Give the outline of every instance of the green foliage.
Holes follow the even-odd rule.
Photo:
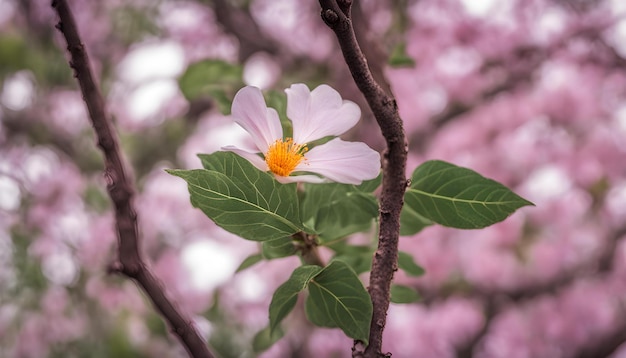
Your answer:
[[[338,327],[349,337],[360,340],[367,343],[372,312],[372,304],[369,296],[355,272],[346,263],[339,261],[332,261],[326,268],[310,265],[301,266],[294,271],[289,279],[276,290],[273,296],[269,311],[270,321],[270,328],[272,332],[294,307],[299,293],[308,286],[309,295],[305,304],[305,311],[310,321],[318,326],[327,327]]]
[[[217,152],[213,154],[201,156],[202,162],[206,169],[194,170],[167,170],[171,174],[183,178],[188,184],[192,205],[200,209],[219,226],[230,232],[249,240],[262,241],[277,239],[289,236],[303,229],[300,219],[295,184],[285,185],[278,183],[272,176],[257,169],[246,160],[230,152]]]
[[[357,275],[370,271],[374,249],[370,246],[351,245],[340,239],[356,232],[370,230],[378,214],[378,203],[374,193],[381,181],[380,177],[357,186],[336,183],[314,184],[303,184],[298,194],[296,184],[280,184],[269,174],[259,170],[246,160],[231,152],[217,152],[210,155],[199,154],[204,170],[171,170],[167,172],[185,179],[188,185],[192,203],[223,228],[246,239],[262,242],[261,252],[247,257],[236,271],[241,271],[265,259],[272,259],[298,254],[293,235],[302,231],[316,236],[319,243],[336,252],[330,264],[325,267],[306,265],[299,267],[274,293],[269,309],[269,326],[255,335],[252,350],[260,353],[284,335],[279,325],[293,309],[302,290],[309,289],[304,306],[307,317],[316,326],[339,328],[349,337],[367,343],[372,312],[370,296]],[[481,228],[503,220],[520,207],[532,204],[495,181],[485,178],[470,170],[439,161],[428,161],[413,172],[412,182],[405,195],[405,207],[401,215],[402,235],[413,234],[434,223],[459,228]],[[412,287],[393,284],[391,298],[393,303],[411,303],[419,300],[420,296]],[[425,273],[408,252],[398,252],[398,265],[407,275],[417,277]]]
[[[190,65],[179,79],[179,86],[186,99],[191,101],[209,97],[214,100],[223,114],[230,114],[231,100],[235,94],[243,85],[241,65],[236,65],[220,60],[204,60]]]
[[[307,299],[305,302],[305,313],[308,320],[315,325],[319,327],[332,328],[338,328],[338,327],[334,320],[326,314],[325,314],[323,310],[318,307],[313,300]]]
[[[418,301],[421,299],[419,293],[409,286],[393,284],[391,286],[391,302],[400,304],[413,303]]]
[[[331,322],[342,330],[348,337],[368,343],[370,323],[372,314],[372,303],[368,293],[354,271],[346,263],[339,261],[333,261],[327,266],[309,282],[309,291],[308,304],[315,306],[313,310],[316,316],[316,322]],[[311,313],[311,306],[308,311]]]
[[[360,274],[371,270],[372,257],[374,250],[371,246],[362,246],[348,245],[341,243],[343,244],[336,244],[331,246],[338,254],[332,259],[340,261],[345,263],[353,269],[355,273]]]
[[[418,213],[409,205],[405,204],[401,210],[400,225],[400,236],[409,236],[414,235],[419,232],[426,227],[431,225],[434,223],[427,219]],[[405,201],[406,199],[406,193],[405,195]]]
[[[372,193],[380,183],[380,179],[378,178],[357,186],[337,183],[319,184],[305,184],[305,195],[301,206],[304,225],[312,232],[318,235],[322,243],[346,236],[356,232],[366,231],[371,228],[373,221],[378,215],[378,204],[376,198]]]
[[[306,265],[297,268],[286,282],[279,286],[272,298],[269,309],[270,331],[274,331],[278,325],[293,309],[296,303],[298,293],[302,291],[309,283],[310,280],[323,270],[321,267],[313,265]]]
[[[160,29],[158,25],[155,21],[159,16],[158,7],[154,4],[147,3],[147,5],[140,8],[133,6],[127,5],[116,8],[111,12],[111,23],[114,29],[114,33],[121,39],[124,44],[130,45],[140,40],[147,35],[160,35]]]
[[[280,327],[272,331],[268,326],[255,335],[253,339],[252,347],[254,353],[260,353],[270,348],[273,344],[284,336],[284,331]]]
[[[407,190],[405,196],[405,205],[420,216],[444,226],[465,229],[474,229],[483,228],[501,221],[523,206],[534,204],[520,197],[498,182],[488,179],[469,169],[460,167],[441,161],[428,161],[419,166],[413,173],[410,186]]]
[[[283,237],[278,239],[266,241],[262,243],[262,257],[268,260],[290,256],[296,254],[296,248],[294,245],[293,239],[290,237]]]
[[[425,273],[424,269],[420,266],[416,264],[412,255],[401,250],[398,254],[398,267],[407,273],[408,275],[416,277],[421,276]]]
[[[33,238],[38,234],[19,226],[11,228],[11,237],[13,250],[12,254],[13,265],[16,272],[16,280],[21,284],[11,287],[8,293],[14,297],[18,295],[24,290],[31,290],[38,295],[46,289],[49,283],[47,279],[43,274],[39,260],[35,260],[29,254],[28,250]]]
[[[388,61],[390,66],[398,68],[401,67],[414,67],[416,63],[414,59],[409,56],[406,52],[406,44],[403,42],[396,45],[393,49],[391,53],[390,57]]]
[[[248,256],[239,266],[235,272],[237,273],[242,271],[250,267],[263,260],[263,255],[261,254],[255,254]]]
[[[48,42],[39,42],[46,39],[34,39],[20,36],[16,34],[7,33],[0,35],[0,81],[2,81],[8,76],[20,70],[29,70],[34,76],[38,84],[45,85],[74,85],[74,80],[63,53],[58,49],[52,41]]]
[[[84,191],[83,196],[84,200],[89,207],[99,213],[103,213],[110,208],[111,204],[110,198],[109,198],[101,187],[93,185],[88,185]]]

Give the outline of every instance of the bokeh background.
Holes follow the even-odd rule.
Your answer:
[[[390,1],[362,0],[354,2],[354,25],[373,72],[395,94],[410,142],[409,172],[426,159],[440,159],[471,168],[508,186],[537,205],[520,210],[505,221],[483,230],[464,231],[431,226],[414,236],[401,238],[401,249],[413,254],[427,273],[418,279],[396,274],[397,282],[417,288],[423,299],[417,304],[390,306],[384,348],[398,358],[425,357],[626,357],[626,2],[619,0],[400,0]],[[352,343],[338,330],[316,328],[307,323],[300,308],[285,321],[286,336],[264,353],[254,351],[253,336],[268,323],[267,309],[273,291],[300,262],[295,257],[265,261],[236,274],[240,261],[260,248],[221,230],[190,205],[184,182],[163,172],[165,168],[199,168],[196,153],[208,153],[245,138],[227,116],[233,94],[246,83],[279,94],[293,83],[329,84],[362,107],[363,119],[346,137],[382,151],[384,143],[372,115],[352,81],[331,31],[321,21],[316,0],[125,0],[105,1],[69,0],[134,173],[139,193],[136,202],[144,251],[153,269],[182,309],[190,314],[215,353],[222,357],[349,357]],[[76,82],[67,64],[64,41],[53,27],[57,21],[49,2],[41,0],[0,0],[0,357],[183,357],[185,353],[132,281],[105,273],[114,256],[115,235],[112,212],[102,171],[103,164]],[[375,233],[364,233],[357,239],[374,241]]]

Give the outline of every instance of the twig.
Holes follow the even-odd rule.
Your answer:
[[[326,265],[319,254],[317,241],[314,235],[309,235],[302,231],[292,235],[292,237],[296,243],[296,248],[300,253],[302,260],[305,264],[312,265],[316,265],[322,267],[326,266]]]
[[[153,304],[167,322],[192,357],[212,357],[205,342],[194,328],[191,320],[180,312],[166,295],[164,289],[159,281],[148,268],[140,254],[136,214],[132,202],[134,188],[129,169],[124,162],[119,148],[117,136],[106,112],[104,101],[93,75],[85,48],[81,41],[73,16],[66,0],[52,0],[52,6],[58,13],[60,20],[56,27],[65,37],[71,57],[69,64],[74,70],[98,140],[98,145],[105,155],[105,173],[108,183],[107,188],[115,209],[115,214],[119,240],[119,262],[112,266],[112,271],[119,272],[136,281],[151,299]]]
[[[395,99],[384,91],[379,84],[375,82],[369,69],[365,58],[356,40],[350,13],[352,0],[320,0],[322,20],[335,32],[344,57],[356,84],[366,99],[378,123],[388,147],[383,158],[383,179],[380,203],[380,226],[378,248],[373,257],[369,288],[373,306],[373,314],[370,328],[369,345],[363,350],[362,345],[356,342],[353,351],[353,357],[384,357],[388,355],[382,353],[382,336],[386,321],[386,316],[390,299],[390,285],[397,267],[400,213],[403,203],[403,197],[407,184],[405,171],[407,154],[407,146],[402,121],[399,116]]]
[[[272,39],[264,35],[260,27],[250,13],[233,5],[232,1],[224,0],[212,0],[210,3],[216,16],[216,20],[221,24],[224,29],[236,36],[240,43],[239,60],[243,62],[253,54],[260,51],[272,54],[277,54],[281,49],[279,45]]]

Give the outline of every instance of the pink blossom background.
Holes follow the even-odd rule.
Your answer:
[[[626,245],[626,7],[622,0],[408,1],[394,3],[367,0],[354,2],[354,24],[374,75],[386,79],[397,100],[409,140],[409,173],[424,160],[439,159],[466,166],[505,184],[537,206],[523,208],[503,222],[483,230],[460,231],[435,226],[400,241],[401,249],[414,255],[427,273],[416,280],[398,271],[396,281],[417,288],[423,300],[416,304],[390,306],[384,348],[396,357],[626,357]],[[165,168],[199,168],[196,156],[242,140],[242,132],[211,103],[187,103],[176,81],[190,63],[204,59],[219,59],[243,66],[244,82],[266,89],[281,90],[296,82],[327,83],[361,106],[364,118],[345,138],[364,141],[379,151],[384,143],[373,118],[351,80],[332,32],[320,21],[318,3],[299,0],[252,0],[246,8],[229,1],[70,1],[73,11],[121,136],[126,155],[134,168],[139,193],[136,202],[145,256],[180,308],[190,314],[214,351],[225,357],[349,357],[352,342],[338,330],[315,328],[305,321],[301,301],[285,323],[286,336],[263,354],[251,351],[253,335],[268,324],[267,308],[273,292],[299,263],[296,257],[263,262],[238,274],[234,272],[243,259],[260,248],[221,230],[190,205],[185,183],[163,172]],[[180,357],[186,355],[132,281],[105,273],[114,256],[115,235],[111,205],[106,195],[102,164],[82,100],[66,62],[63,41],[53,27],[57,18],[47,2],[0,0],[0,325],[0,357]],[[402,67],[387,59],[405,59]]]

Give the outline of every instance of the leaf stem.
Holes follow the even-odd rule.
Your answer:
[[[314,235],[310,235],[302,231],[292,235],[292,237],[297,243],[296,248],[301,254],[302,259],[305,264],[312,265],[316,265],[321,267],[325,267],[325,264],[319,254],[318,248],[318,244],[316,240]]]

